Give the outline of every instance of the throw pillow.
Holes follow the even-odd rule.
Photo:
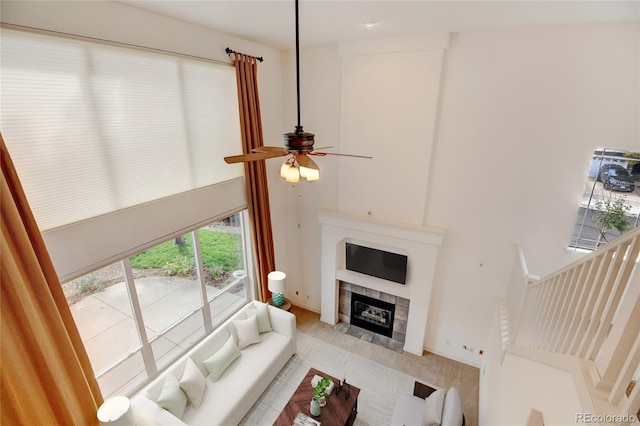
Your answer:
[[[194,408],[198,408],[201,404],[205,389],[206,389],[206,380],[199,369],[191,358],[188,358],[185,369],[179,384]]]
[[[257,316],[255,315],[243,320],[235,320],[233,323],[237,333],[238,341],[238,346],[240,350],[252,344],[257,343],[261,341],[258,330]]]
[[[442,421],[443,408],[445,399],[446,392],[445,389],[439,389],[429,395],[425,400],[424,414],[423,421],[423,426],[440,426]]]
[[[181,389],[177,379],[171,374],[167,374],[164,384],[157,402],[160,407],[168,411],[176,417],[182,419],[187,403],[187,397]]]
[[[442,426],[462,426],[463,422],[463,413],[461,399],[459,391],[454,386],[447,391],[444,403],[442,418]]]
[[[232,336],[229,337],[223,346],[210,357],[202,362],[209,372],[212,381],[217,381],[222,374],[233,361],[241,355],[241,354]]]
[[[254,308],[247,308],[245,312],[248,318],[253,315],[257,316],[259,333],[262,333],[272,331],[268,309],[268,304],[254,302]]]

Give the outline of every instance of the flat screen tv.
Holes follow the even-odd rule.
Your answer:
[[[368,275],[387,280],[402,284],[406,284],[407,256],[399,254],[371,248],[350,243],[346,243],[346,269]]]

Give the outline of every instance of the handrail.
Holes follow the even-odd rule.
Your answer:
[[[545,277],[541,278],[538,282],[538,285],[552,277],[572,269],[581,264],[585,263],[590,260],[601,255],[604,251],[609,250],[613,247],[628,241],[632,240],[640,234],[640,226],[624,234],[607,244],[601,246],[584,257],[576,260],[555,272]]]

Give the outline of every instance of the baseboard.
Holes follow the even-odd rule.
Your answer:
[[[317,309],[306,305],[304,304],[292,301],[289,299],[292,305],[318,314],[321,314],[320,310]]]
[[[471,362],[467,360],[453,356],[447,353],[446,354],[439,351],[433,350],[429,348],[425,347],[424,351],[432,353],[436,355],[441,356],[445,358],[450,359],[457,362],[474,367],[479,369],[481,367],[481,363],[477,363]]]

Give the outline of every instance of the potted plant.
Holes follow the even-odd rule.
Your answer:
[[[314,394],[312,400],[310,404],[310,413],[314,416],[320,415],[320,407],[324,405],[324,401],[327,395],[327,389],[331,383],[331,379],[327,377],[324,377],[319,380],[314,389]]]

